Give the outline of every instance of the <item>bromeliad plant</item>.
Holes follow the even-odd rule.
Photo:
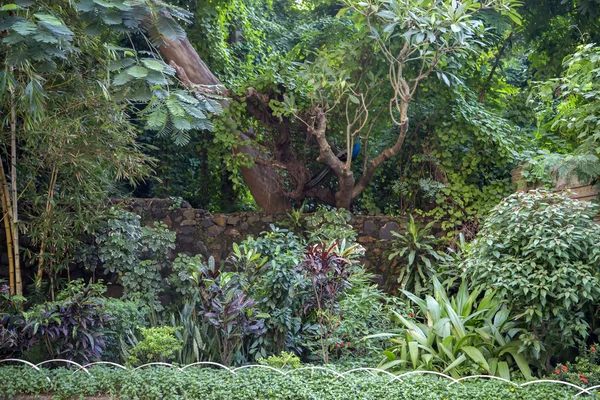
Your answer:
[[[436,297],[428,296],[424,299],[406,291],[402,291],[415,305],[418,311],[414,320],[395,312],[395,317],[402,326],[399,333],[373,335],[368,338],[389,336],[394,346],[385,351],[386,358],[379,367],[387,370],[404,369],[409,368],[442,372],[457,377],[470,374],[484,373],[510,379],[511,370],[518,368],[523,377],[527,378],[531,376],[530,368],[523,354],[519,352],[522,342],[515,337],[520,331],[505,304],[499,300],[494,292],[487,292],[480,301],[481,289],[469,293],[467,284],[464,280],[455,296],[449,297],[441,283],[434,276],[433,283]]]
[[[389,260],[394,260],[394,264],[397,268],[398,280],[402,289],[419,294],[426,290],[430,284],[432,276],[436,273],[436,268],[433,264],[440,263],[438,264],[448,263],[450,258],[447,254],[437,249],[443,242],[430,233],[435,222],[433,221],[423,227],[415,221],[412,214],[404,232],[391,231],[395,238],[391,245],[392,250],[388,257]]]

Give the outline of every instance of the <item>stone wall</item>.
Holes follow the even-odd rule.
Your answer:
[[[201,254],[206,257],[214,256],[217,261],[225,260],[231,252],[233,243],[238,243],[251,235],[256,237],[262,232],[270,230],[270,225],[279,225],[288,215],[278,215],[244,212],[228,214],[211,214],[205,210],[191,208],[185,201],[180,208],[174,208],[171,199],[139,199],[113,201],[124,205],[125,209],[141,216],[144,224],[150,226],[156,221],[164,222],[170,230],[176,232],[176,248],[173,254],[184,253],[191,255]],[[366,250],[363,262],[369,271],[376,275],[376,281],[382,289],[394,292],[397,274],[393,263],[386,258],[393,231],[399,231],[405,222],[397,217],[383,216],[353,216],[350,222],[358,234],[357,240]],[[0,231],[0,279],[6,279],[8,275],[8,259],[6,253],[3,231]],[[33,265],[24,265],[24,281],[29,282],[35,269]],[[71,271],[71,278],[75,279],[83,276],[83,271],[74,265]],[[118,285],[112,285],[112,289],[119,290]],[[27,242],[24,237],[22,243],[26,248]]]
[[[211,214],[204,210],[191,208],[185,201],[180,208],[172,209],[173,201],[164,199],[134,199],[122,201],[127,209],[141,216],[144,224],[151,225],[156,221],[162,221],[173,231],[177,233],[175,253],[185,253],[189,255],[201,254],[206,257],[214,256],[217,261],[224,260],[231,252],[233,242],[238,243],[250,236],[258,236],[261,232],[269,230],[271,224],[277,225],[288,216],[245,212],[227,214]],[[364,263],[370,271],[377,275],[377,283],[383,288],[393,292],[395,279],[386,255],[386,250],[392,237],[391,231],[399,231],[405,222],[400,219],[388,216],[354,216],[350,222],[358,234],[358,242],[366,248]]]

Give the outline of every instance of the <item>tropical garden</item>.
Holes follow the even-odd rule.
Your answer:
[[[195,0],[4,0],[0,5],[0,196],[2,215],[0,254],[0,398],[231,399],[525,399],[596,397],[600,396],[600,229],[596,199],[578,200],[573,192],[558,190],[560,181],[594,190],[600,173],[600,4],[594,0]],[[136,199],[167,199],[174,213],[184,208],[199,214],[278,216],[268,229],[252,235],[237,234],[225,257],[215,256],[221,246],[190,253],[177,244],[184,230],[174,231],[164,220],[148,221],[125,204]],[[386,217],[398,224],[381,246],[360,236],[356,216]],[[381,286],[380,268],[393,270],[392,281]],[[366,262],[373,253],[382,252],[383,266]]]

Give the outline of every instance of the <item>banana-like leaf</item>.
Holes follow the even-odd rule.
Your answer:
[[[448,358],[451,362],[452,361],[456,360],[456,358],[452,351],[451,352],[451,348],[449,348],[443,344],[443,341],[439,341],[437,344],[438,346],[442,351]]]
[[[427,309],[430,315],[432,320],[429,326],[433,326],[433,324],[441,318],[441,309],[439,303],[432,297],[427,295],[426,299]]]
[[[528,363],[524,355],[518,351],[519,347],[518,341],[514,341],[509,343],[503,350],[499,352],[499,356],[506,354],[504,353],[509,353],[515,361],[521,372],[526,379],[531,379],[531,371]]]
[[[396,359],[396,360],[389,362],[379,366],[378,368],[385,370],[387,370],[399,365],[402,365],[407,363],[407,361],[403,359]]]

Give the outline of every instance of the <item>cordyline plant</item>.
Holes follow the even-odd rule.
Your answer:
[[[339,298],[350,285],[349,279],[352,274],[352,264],[349,259],[357,246],[346,248],[345,240],[341,244],[335,243],[330,245],[323,243],[309,246],[306,251],[305,256],[297,269],[302,274],[311,282],[313,297],[306,302],[303,312],[316,311],[323,361],[328,364],[329,358],[329,340],[339,322]]]

